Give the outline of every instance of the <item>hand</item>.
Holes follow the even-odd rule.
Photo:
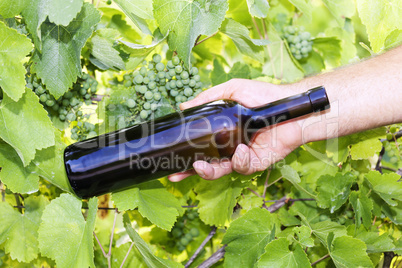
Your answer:
[[[243,144],[238,145],[231,161],[224,161],[212,163],[208,163],[204,161],[197,161],[193,163],[194,169],[179,173],[173,174],[168,177],[170,181],[176,182],[196,173],[205,179],[210,180],[217,179],[234,171],[243,174],[251,174],[255,172],[264,170],[272,164],[282,159],[296,148],[303,144],[302,133],[302,119],[295,119],[270,127],[264,128],[257,133],[251,143],[247,145]],[[180,104],[180,110],[186,109],[220,99],[230,99],[250,108],[260,106],[267,103],[299,93],[288,86],[270,84],[265,82],[242,79],[234,79],[219,85],[200,93],[197,97],[190,101]]]

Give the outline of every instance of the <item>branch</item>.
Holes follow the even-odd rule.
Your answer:
[[[122,268],[124,264],[127,259],[130,252],[134,244],[134,242],[132,242],[129,249],[128,250],[120,266],[120,268]]]
[[[221,259],[222,259],[225,253],[225,250],[226,244],[219,249],[210,257],[198,266],[198,268],[208,268],[212,266],[212,265],[216,263]]]
[[[384,146],[383,146],[379,154],[378,160],[376,164],[375,170],[379,171],[382,175],[382,172],[383,174],[381,164],[382,158],[385,153],[385,149]]]
[[[96,239],[98,243],[105,258],[107,258],[107,256],[106,252],[105,252],[103,247],[97,236],[95,232],[93,230],[93,234]]]
[[[197,257],[208,242],[215,234],[217,229],[218,228],[214,226],[213,228],[212,226],[210,233],[208,235],[197,249],[193,255],[185,265],[185,268],[188,268],[194,261]]]
[[[218,31],[213,34],[205,38],[200,41],[197,41],[194,46],[196,46],[209,39],[210,38],[211,38],[217,34],[218,32]]]
[[[313,266],[326,259],[331,256],[328,254],[326,255],[325,255],[316,261],[311,264],[311,266]]]
[[[254,24],[259,36],[260,36],[260,39],[263,39],[263,37],[257,23],[256,22],[253,16],[250,18],[252,18],[253,24]]]

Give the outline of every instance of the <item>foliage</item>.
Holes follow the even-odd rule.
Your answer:
[[[75,197],[66,178],[62,152],[68,144],[176,111],[179,104],[193,98],[204,89],[237,78],[255,79],[273,83],[288,83],[383,52],[400,43],[402,10],[400,1],[326,0],[313,1],[297,0],[196,0],[192,1],[172,0],[113,0],[83,1],[3,0],[0,4],[0,175],[1,182],[0,223],[0,267],[182,267],[190,259],[192,268],[209,259],[218,267],[366,267],[381,266],[395,254],[402,254],[401,125],[394,125],[331,140],[306,144],[295,150],[283,161],[262,172],[246,176],[234,172],[214,181],[206,181],[194,176],[177,183],[169,182],[166,178],[138,185],[130,189],[82,201]]]

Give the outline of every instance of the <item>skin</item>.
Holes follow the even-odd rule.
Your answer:
[[[305,79],[297,83],[284,85],[275,85],[264,82],[241,79],[234,79],[204,91],[192,100],[181,104],[180,109],[186,109],[216,100],[223,99],[228,99],[236,101],[247,107],[256,107],[283,98],[300,93],[317,86],[325,86],[332,108],[322,112],[308,115],[267,128],[261,129],[249,145],[241,144],[237,147],[231,161],[223,161],[219,163],[208,163],[204,161],[197,161],[192,164],[194,169],[181,173],[177,173],[169,176],[169,180],[175,182],[197,173],[204,179],[213,180],[235,171],[242,174],[251,174],[255,172],[264,170],[272,164],[282,159],[297,147],[309,142],[334,138],[390,124],[402,122],[402,45],[381,55],[353,65],[330,72]]]

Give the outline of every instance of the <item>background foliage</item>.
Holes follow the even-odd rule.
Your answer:
[[[82,201],[74,196],[65,177],[62,154],[64,147],[72,142],[169,113],[177,109],[177,104],[195,96],[204,88],[235,78],[255,79],[275,83],[288,83],[380,53],[398,44],[402,37],[402,5],[400,1],[326,0],[243,0],[145,1],[133,0],[95,1],[1,0],[0,5],[0,171],[1,187],[0,218],[0,267],[196,267],[311,267],[389,267],[402,261],[396,256],[402,254],[402,203],[400,125],[386,127],[337,139],[307,144],[292,152],[285,160],[260,173],[247,176],[234,173],[213,181],[205,181],[195,176],[178,183],[171,183],[164,178],[124,191]]]

